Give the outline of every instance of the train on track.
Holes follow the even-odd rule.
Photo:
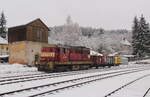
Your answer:
[[[62,71],[79,70],[94,68],[109,66],[108,67],[114,66],[118,66],[119,65],[126,61],[127,63],[127,58],[125,58],[121,56],[111,56],[99,54],[100,55],[94,54],[90,54],[91,50],[88,48],[80,46],[70,46],[54,45],[55,46],[48,47],[44,47],[41,49],[41,53],[35,56],[35,64],[37,67],[39,71],[54,72]]]

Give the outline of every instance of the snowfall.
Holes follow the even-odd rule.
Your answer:
[[[93,82],[77,87],[67,89],[51,94],[47,94],[41,96],[43,97],[103,97],[109,93],[134,80],[145,75],[150,74],[150,70],[146,70],[144,71],[143,71],[127,74],[110,78]],[[26,88],[34,86],[37,86],[55,82],[64,81],[64,80],[77,78],[94,75],[97,74],[109,73],[110,72],[119,71],[119,69],[114,70],[114,69],[107,70],[109,69],[107,68],[106,70],[104,69],[99,72],[88,73],[75,75],[71,76],[65,76],[54,78],[50,78],[38,80],[30,81],[26,82],[22,82],[5,85],[0,85],[0,93]],[[150,76],[147,76],[127,86],[113,94],[108,97],[143,97],[144,93],[150,88]],[[43,73],[36,70],[38,69],[34,67],[29,67],[25,65],[17,64],[0,64],[0,79],[4,77],[14,76],[21,75],[37,73]],[[123,65],[119,67],[121,68],[130,67],[142,66],[146,66],[150,65],[150,60],[145,60],[136,62],[131,62],[127,65]],[[27,91],[31,93],[22,92],[24,93],[19,93],[15,95],[4,95],[7,97],[27,97],[30,95],[28,94],[33,94],[40,91],[40,92],[45,91],[48,87],[44,90],[44,89],[45,88],[32,91]],[[146,97],[150,97],[150,93],[149,92],[146,96]],[[117,67],[111,67],[114,68],[119,68]]]

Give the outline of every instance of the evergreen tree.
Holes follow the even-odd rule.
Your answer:
[[[138,40],[138,36],[139,26],[139,22],[137,18],[138,17],[135,17],[133,22],[132,33],[132,43],[133,51],[133,55],[137,55],[138,49],[138,42],[139,44]]]
[[[143,14],[140,18],[139,24],[140,22],[139,29],[139,39],[140,43],[139,44],[139,48],[138,55],[142,57],[147,56],[148,47],[146,46],[148,46],[147,41],[149,40],[147,36],[147,35],[149,31],[149,26],[147,22],[146,24],[146,21],[144,17],[143,18]]]
[[[143,14],[140,18],[139,22],[138,20],[135,16],[134,23],[132,30],[133,36],[132,35],[133,40],[132,42],[133,50],[133,54],[137,56],[138,57],[144,57],[149,55],[150,51],[150,39],[149,41],[150,37],[150,33],[149,24],[147,23],[146,22],[145,18],[143,16]]]
[[[145,36],[146,42],[145,40],[146,53],[147,56],[150,56],[150,31],[149,24],[147,24],[147,34],[146,32]]]
[[[4,13],[2,11],[0,19],[0,36],[4,38],[6,38],[7,33],[6,28],[6,21]]]
[[[144,56],[150,56],[150,30],[148,22],[147,24],[145,19],[142,14],[140,21],[140,29],[139,30],[144,33],[143,38],[143,49],[144,47],[143,52]]]

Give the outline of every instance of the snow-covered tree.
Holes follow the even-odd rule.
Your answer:
[[[78,45],[79,39],[79,38],[82,34],[80,27],[78,24],[73,22],[71,18],[71,16],[68,16],[66,20],[66,23],[63,25],[58,27],[54,27],[50,33],[49,43],[57,44],[70,45]]]
[[[132,33],[132,43],[133,51],[133,55],[137,55],[138,50],[139,38],[138,40],[139,28],[139,22],[137,18],[138,17],[135,17],[133,22]]]
[[[140,51],[139,51],[141,54],[141,56],[148,56],[150,53],[150,48],[149,50],[150,46],[150,43],[149,45],[150,41],[150,33],[149,24],[148,24],[143,16],[143,14],[140,19],[140,24],[139,28],[140,36],[141,43],[141,47],[139,47]]]
[[[2,11],[0,19],[0,36],[4,38],[6,38],[7,33],[6,28],[6,21],[4,13]]]
[[[63,33],[62,31],[63,35],[64,36],[60,36],[63,37],[64,43],[67,45],[77,45],[78,43],[77,42],[79,41],[79,37],[82,35],[79,25],[77,23],[73,23],[72,19],[71,21],[71,16],[68,16],[66,20],[66,23],[63,28]]]
[[[84,46],[92,49],[96,51],[98,51],[102,53],[114,53],[120,51],[121,49],[120,50],[121,45],[120,41],[121,41],[123,37],[127,37],[129,31],[122,29],[124,30],[112,30],[108,31],[101,28],[84,27],[80,27],[78,24],[73,22],[70,16],[68,16],[64,25],[59,26],[51,27],[51,31],[49,37],[49,43],[52,44],[58,44],[69,45],[73,45]]]
[[[150,41],[150,33],[149,24],[148,24],[143,16],[143,14],[140,18],[139,22],[138,20],[135,16],[133,28],[132,27],[133,38],[132,36],[133,40],[132,42],[133,48],[133,54],[137,56],[138,57],[144,57],[148,55],[149,55],[150,48],[149,50],[150,44],[149,45]]]

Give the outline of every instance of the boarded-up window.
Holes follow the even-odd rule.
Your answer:
[[[42,36],[43,37],[42,35],[43,33],[43,29],[41,28],[37,28],[37,38],[38,40],[42,40]]]
[[[41,41],[42,41],[43,34],[44,30],[42,27],[34,26],[33,27],[33,32],[35,35],[34,36],[34,40]]]

